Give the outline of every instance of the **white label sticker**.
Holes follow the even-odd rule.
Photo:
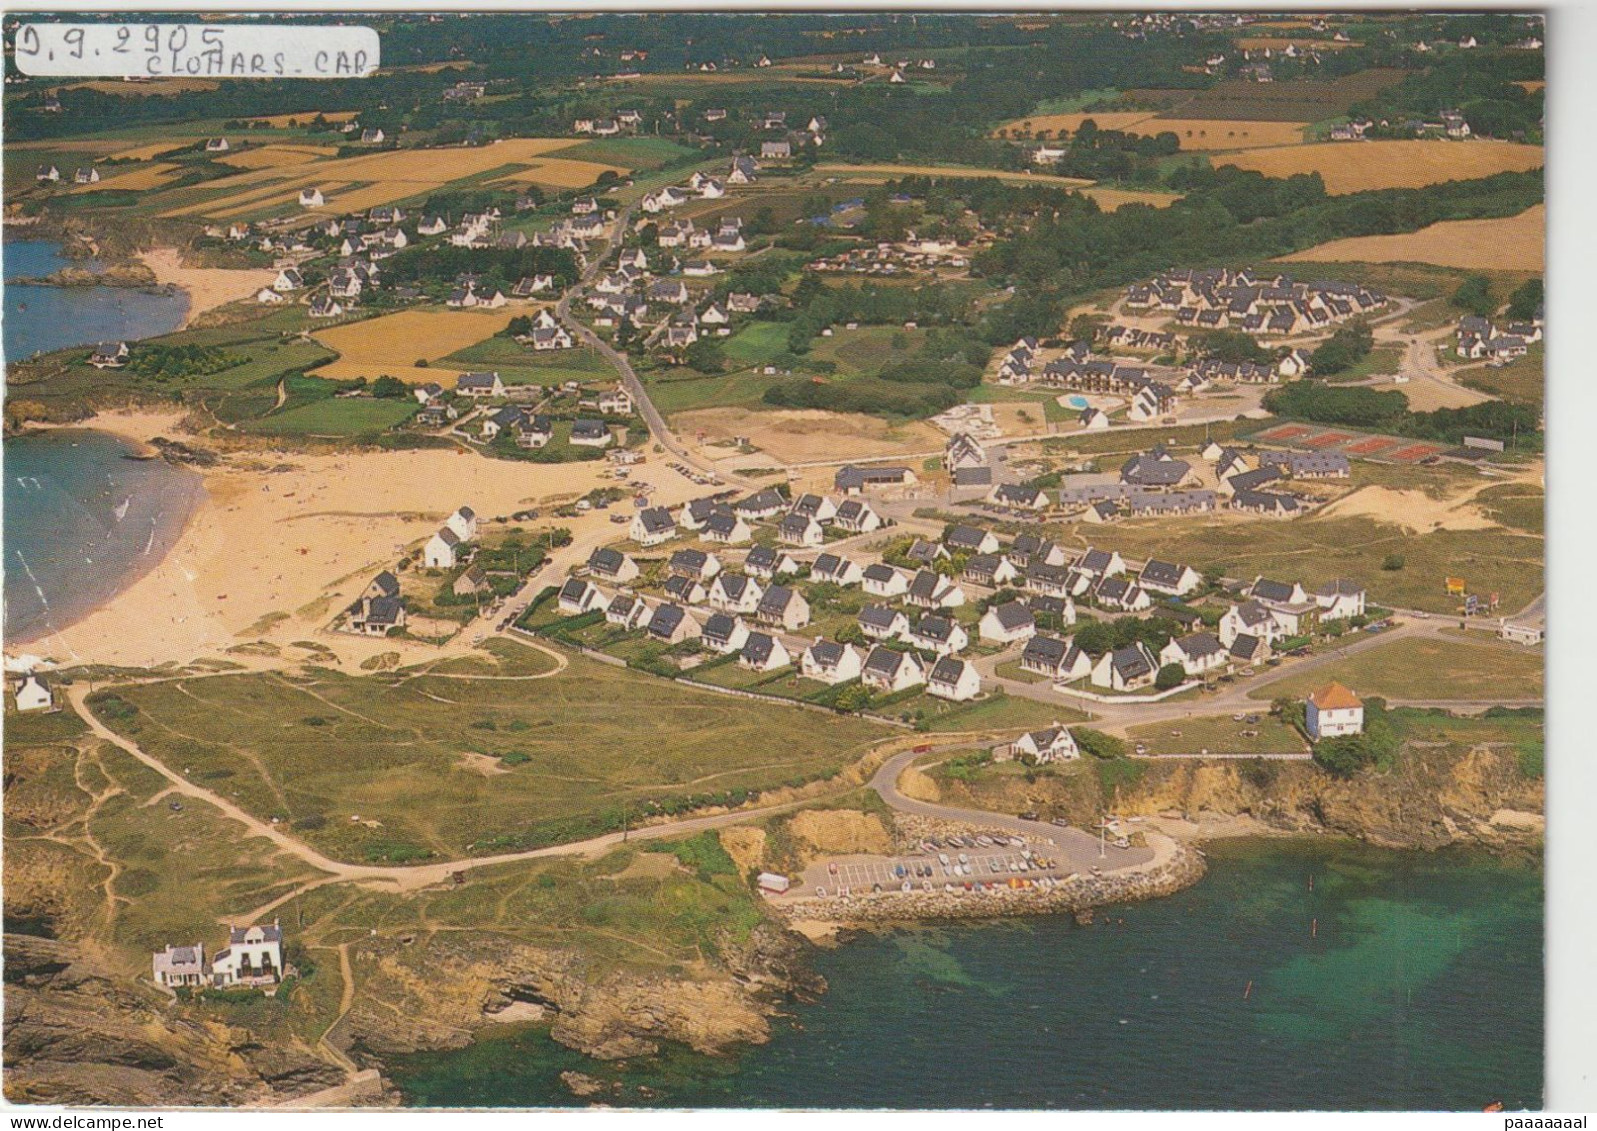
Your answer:
[[[379,66],[380,39],[371,27],[235,24],[30,23],[19,26],[13,38],[14,57],[19,70],[28,75],[47,77],[185,77],[266,79],[367,77]]]

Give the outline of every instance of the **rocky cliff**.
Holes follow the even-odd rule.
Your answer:
[[[980,775],[973,783],[942,782],[944,801],[1010,812],[1034,810],[1089,825],[1105,809],[1125,816],[1157,816],[1185,823],[1185,833],[1200,837],[1223,829],[1301,833],[1330,832],[1351,836],[1382,847],[1432,849],[1465,842],[1495,847],[1535,846],[1543,834],[1544,782],[1521,774],[1512,751],[1479,747],[1469,750],[1409,747],[1396,767],[1387,772],[1367,771],[1349,779],[1335,778],[1311,762],[1221,761],[1147,761],[1137,781],[1105,791],[1094,774]]]
[[[598,968],[591,957],[569,949],[537,947],[491,934],[441,934],[415,945],[375,940],[355,958],[360,995],[333,1037],[353,1050],[375,1056],[466,1044],[482,1026],[504,1018],[549,1020],[552,1038],[600,1060],[654,1054],[665,1040],[711,1054],[770,1039],[768,1018],[780,997],[791,992],[818,993],[825,983],[804,968],[799,943],[772,926],[760,926],[747,946],[722,948],[722,961],[646,972]]]
[[[10,933],[5,936],[5,1095],[11,1102],[128,1107],[207,1105],[268,1106],[342,1082],[344,1071],[302,1050],[262,1041],[245,1029],[195,1019],[158,991],[127,981],[72,944]]]

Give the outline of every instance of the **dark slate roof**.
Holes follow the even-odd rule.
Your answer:
[[[772,615],[776,615],[785,611],[794,597],[793,591],[788,586],[774,585],[767,589],[758,606],[760,611]]]
[[[934,615],[925,615],[911,629],[914,636],[943,643],[949,642],[957,623],[950,618]]]
[[[750,583],[750,579],[744,575],[722,573],[717,580],[722,592],[726,594],[729,599],[736,601],[740,599],[746,591]]]
[[[735,530],[738,520],[737,516],[726,512],[716,512],[703,521],[703,525],[706,532],[720,535],[729,538]]]
[[[1032,663],[1038,663],[1057,668],[1064,658],[1068,649],[1067,641],[1043,635],[1035,635],[1028,641],[1022,655],[1023,659]]]
[[[1002,628],[1011,630],[1035,623],[1033,614],[1029,608],[1016,600],[995,606],[991,609]]]
[[[1141,572],[1143,582],[1172,587],[1179,585],[1186,566],[1150,559]]]
[[[946,545],[966,549],[977,549],[987,536],[987,532],[976,527],[965,525],[957,525],[950,529],[945,539]]]
[[[774,570],[779,560],[778,553],[775,548],[766,546],[755,546],[748,553],[745,560],[745,566],[760,569]]]
[[[403,609],[403,604],[401,598],[384,596],[371,599],[368,603],[366,619],[368,623],[392,625],[397,624]]]
[[[662,638],[670,636],[682,622],[686,616],[685,610],[676,604],[666,604],[655,609],[649,620],[648,633]]]
[[[1001,555],[994,553],[976,555],[968,559],[964,567],[964,572],[975,577],[992,577],[1004,560]]]
[[[699,584],[695,577],[679,575],[668,578],[663,588],[666,593],[677,600],[689,601],[694,587]]]
[[[690,571],[694,573],[701,573],[708,563],[709,557],[705,551],[689,548],[684,548],[673,553],[669,561],[669,568]]]
[[[1134,644],[1123,648],[1115,650],[1112,654],[1111,665],[1126,679],[1136,678],[1151,673],[1156,666],[1144,645]]]
[[[822,638],[814,641],[809,650],[814,661],[826,667],[835,667],[841,660],[844,654],[844,644]]]
[[[907,654],[879,645],[872,649],[863,666],[863,670],[876,674],[890,677],[896,675],[908,658]]]
[[[623,567],[625,556],[619,551],[613,548],[601,547],[594,550],[591,554],[587,564],[592,571],[612,575]]]
[[[952,656],[947,656],[939,659],[933,666],[929,675],[929,682],[939,684],[956,684],[961,677],[967,665],[965,660]]]
[[[373,579],[371,586],[377,588],[381,595],[390,597],[397,596],[400,591],[400,583],[395,574],[385,569]]]
[[[1100,600],[1118,603],[1126,598],[1132,586],[1131,580],[1123,576],[1119,577],[1104,578],[1100,581],[1097,588],[1097,595]]]
[[[1336,595],[1356,595],[1364,591],[1364,587],[1357,582],[1347,579],[1336,579],[1325,584],[1317,591],[1319,595],[1328,597]]]
[[[834,484],[839,489],[856,489],[873,484],[886,484],[903,482],[909,471],[908,467],[898,466],[881,466],[861,467],[853,465],[847,465],[837,471],[834,477]]]
[[[1113,553],[1090,547],[1076,564],[1076,568],[1085,572],[1101,574],[1111,566]]]
[[[930,600],[944,587],[944,582],[940,575],[931,570],[920,570],[911,581],[908,591],[909,596]]]
[[[1273,467],[1262,467],[1257,470],[1239,473],[1228,479],[1235,493],[1253,492],[1259,487],[1266,483],[1279,479],[1281,475],[1280,471]]]
[[[1245,662],[1251,660],[1257,655],[1261,654],[1261,639],[1255,636],[1247,634],[1239,634],[1234,640],[1230,648],[1230,655]]]
[[[725,641],[730,640],[737,626],[737,620],[734,616],[724,613],[715,613],[708,618],[703,627],[703,635],[714,641]]]
[[[893,567],[885,563],[878,562],[866,567],[863,572],[864,579],[875,581],[887,581],[897,572]]]
[[[558,595],[560,599],[576,600],[581,599],[589,588],[589,583],[582,579],[574,577],[567,580],[563,585]]]
[[[992,467],[984,466],[958,468],[953,473],[953,482],[956,487],[990,486],[992,482]]]
[[[763,663],[771,657],[775,643],[774,637],[764,633],[752,632],[747,639],[741,653],[743,657],[754,663]]]
[[[886,606],[878,605],[866,605],[858,615],[858,621],[860,625],[883,629],[888,629],[903,614]]]
[[[917,537],[906,552],[906,557],[913,561],[922,562],[931,562],[948,555],[946,550],[938,543],[922,539]]]
[[[276,924],[258,926],[266,942],[282,942],[282,934],[280,926]],[[246,927],[231,927],[229,941],[231,945],[241,945],[245,943],[247,932],[252,928]]]
[[[652,507],[639,512],[638,516],[645,530],[650,533],[658,533],[675,529],[675,522],[669,510],[663,507]]]
[[[751,513],[770,512],[784,508],[786,504],[785,498],[773,488],[766,488],[734,504],[733,509],[741,513]]]
[[[1294,589],[1293,585],[1264,578],[1258,578],[1250,590],[1252,597],[1280,602],[1289,602],[1292,598]]]
[[[1200,632],[1179,638],[1176,643],[1183,653],[1192,658],[1200,658],[1226,651],[1225,647],[1213,632]]]
[[[783,535],[794,537],[800,537],[804,535],[815,521],[809,514],[792,513],[783,517],[779,525],[779,529]]]

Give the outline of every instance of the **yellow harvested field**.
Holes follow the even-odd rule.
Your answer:
[[[246,150],[217,158],[219,162],[243,169],[275,168],[305,164],[322,158],[335,156],[337,149],[332,147],[282,144]]]
[[[102,181],[96,184],[76,186],[70,191],[77,193],[82,193],[105,189],[142,191],[160,187],[175,176],[179,166],[165,163],[156,163],[112,175],[107,175],[115,172],[114,168],[102,171]]]
[[[206,215],[221,219],[230,219],[282,204],[297,204],[298,190],[282,192],[278,186],[264,191],[259,190],[251,194],[246,194],[250,199],[235,203],[232,207],[220,209],[201,207]],[[354,194],[343,191],[350,187],[348,183],[340,182],[316,181],[317,185],[323,194],[325,204],[320,208],[304,210],[305,214],[319,217],[356,209],[359,205],[349,199]]]
[[[1319,172],[1331,194],[1390,188],[1415,188],[1446,181],[1476,179],[1507,171],[1523,171],[1543,167],[1543,147],[1498,141],[1378,140],[1363,142],[1323,143],[1248,151],[1226,159],[1226,163],[1257,171],[1272,177],[1284,177],[1303,172]]]
[[[1303,140],[1304,123],[1213,119],[1173,119],[1149,118],[1126,128],[1126,132],[1146,136],[1169,132],[1177,134],[1182,151],[1201,151],[1245,149],[1296,145]]]
[[[332,379],[372,378],[386,374],[416,385],[446,379],[452,374],[465,371],[460,367],[433,368],[432,363],[461,349],[487,339],[504,329],[513,317],[528,313],[531,308],[519,305],[494,311],[410,310],[318,331],[312,335],[317,341],[341,354],[339,358],[313,371],[315,375]],[[430,367],[416,367],[415,361],[426,358]]]
[[[1360,42],[1318,38],[1284,37],[1255,37],[1235,40],[1237,48],[1249,50],[1265,50],[1280,51],[1289,46],[1294,46],[1301,50],[1339,50],[1352,47],[1364,46]]]
[[[1095,200],[1104,211],[1114,211],[1127,204],[1149,204],[1160,208],[1167,207],[1180,197],[1179,194],[1091,187],[1081,190],[1082,194]]]
[[[305,126],[318,116],[318,112],[303,112],[299,113],[256,117],[244,120],[251,122],[262,122],[275,129],[288,128],[290,120]],[[332,112],[321,112],[321,116],[328,122],[337,123],[348,121],[356,117],[357,111],[336,111]]]
[[[497,179],[496,183],[548,186],[560,189],[586,187],[592,185],[602,172],[611,171],[624,174],[627,170],[623,167],[574,159],[552,158],[535,162],[530,168]]]
[[[192,139],[175,139],[120,151],[112,155],[114,160],[146,161],[154,159],[160,155],[192,144]]]
[[[509,165],[535,165],[543,155],[578,144],[578,139],[562,138],[509,139],[484,146],[382,151],[291,167],[273,167],[250,170],[214,183],[217,187],[241,190],[231,195],[166,211],[164,217],[199,215],[222,219],[292,202],[302,188],[359,185],[359,203],[342,202],[341,210],[370,207],[425,193],[453,180],[479,175]]]
[[[1380,263],[1412,262],[1464,269],[1543,271],[1546,228],[1545,205],[1537,205],[1515,216],[1496,219],[1439,222],[1412,233],[1339,239],[1281,258],[1291,261]]]
[[[154,78],[134,82],[115,80],[98,80],[74,84],[61,89],[86,89],[125,97],[160,96],[199,91],[215,91],[221,84],[215,80],[195,78]]]
[[[993,178],[1023,182],[1032,181],[1080,187],[1091,185],[1091,180],[1025,172],[1013,172],[979,167],[894,164],[823,164],[816,167],[818,172],[840,174],[876,174],[891,177],[916,176],[932,176],[962,178]]]
[[[1011,133],[1017,130],[1030,130],[1034,137],[1044,132],[1056,137],[1061,131],[1073,134],[1085,120],[1093,120],[1100,129],[1125,131],[1128,127],[1153,117],[1154,111],[1119,111],[1095,113],[1068,113],[1035,115],[1006,122],[997,129]]]
[[[717,459],[717,448],[705,446],[744,436],[752,446],[786,463],[894,456],[901,453],[936,451],[947,437],[932,425],[916,421],[896,425],[875,416],[819,410],[773,410],[759,411],[730,407],[700,409],[674,414],[671,422],[680,435],[694,438],[706,458]]]

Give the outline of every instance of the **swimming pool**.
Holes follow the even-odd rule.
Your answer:
[[[1072,395],[1067,398],[1067,404],[1076,409],[1085,409],[1089,406],[1089,402],[1085,397],[1078,395]]]

